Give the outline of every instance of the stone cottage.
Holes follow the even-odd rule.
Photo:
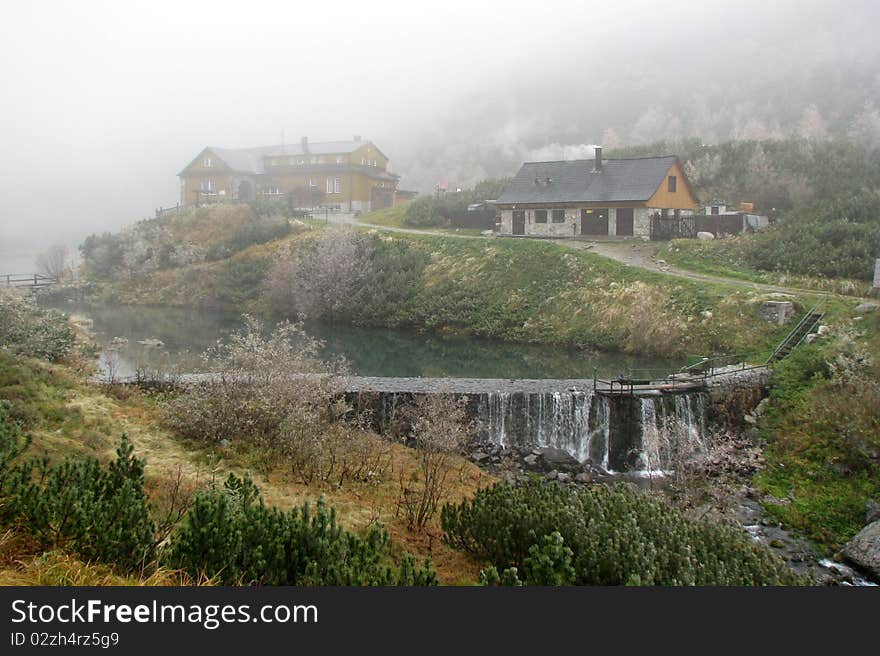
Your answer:
[[[698,203],[680,162],[676,156],[668,156],[614,159],[602,159],[602,148],[596,147],[594,160],[526,162],[495,203],[500,213],[500,235],[554,237],[560,238],[582,236],[650,237],[652,217],[676,217],[692,215]]]

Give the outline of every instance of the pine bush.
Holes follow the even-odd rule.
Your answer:
[[[624,485],[574,488],[532,483],[518,487],[502,484],[478,491],[472,500],[444,506],[441,517],[446,543],[489,560],[498,572],[513,568],[526,573],[526,581],[546,585],[569,581],[577,585],[784,585],[805,583],[763,546],[755,544],[742,531],[705,521],[689,521],[665,502]],[[572,578],[565,576],[563,543],[571,552]]]
[[[386,585],[435,585],[436,577],[428,562],[419,567],[411,556],[406,557],[397,573],[385,564],[389,556],[390,536],[384,529],[373,527],[363,536],[346,531],[338,525],[334,510],[320,500],[313,511],[308,503],[286,512],[265,506],[255,484],[248,477],[240,478],[231,474],[222,488],[209,490],[198,496],[183,525],[173,537],[166,558],[167,565],[186,571],[195,577],[206,575],[224,584],[363,586]]]
[[[155,527],[150,517],[148,502],[143,486],[143,461],[133,457],[133,448],[124,435],[117,451],[117,459],[105,468],[95,458],[69,459],[52,466],[47,459],[17,461],[27,448],[28,441],[8,418],[8,404],[3,404],[0,408],[0,520],[5,525],[13,524],[25,531],[44,549],[61,548],[86,560],[107,563],[124,572],[137,571],[153,561],[155,553]]]

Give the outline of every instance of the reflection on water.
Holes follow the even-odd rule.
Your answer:
[[[306,322],[307,333],[325,342],[323,356],[327,358],[342,356],[348,361],[353,374],[369,376],[496,378],[592,378],[595,368],[599,376],[608,377],[626,372],[629,368],[671,371],[681,366],[683,362],[663,359],[638,358],[617,353],[595,353],[561,347],[542,345],[526,345],[463,337],[447,337],[413,331],[358,327],[345,324]],[[200,353],[242,325],[241,316],[235,313],[189,308],[131,306],[71,305],[57,307],[71,314],[90,320],[97,340],[106,351],[101,355],[103,368],[112,363],[118,376],[132,376],[138,368],[189,371],[199,370]],[[106,349],[114,338],[125,338],[113,356]],[[163,345],[156,346],[140,343],[158,339]]]

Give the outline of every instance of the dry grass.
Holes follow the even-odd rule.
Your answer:
[[[179,439],[160,425],[160,409],[150,397],[137,393],[122,395],[108,394],[106,388],[73,382],[75,376],[63,367],[54,366],[50,375],[63,379],[68,387],[55,403],[60,414],[74,419],[53,422],[34,428],[34,453],[47,453],[54,459],[70,456],[93,455],[106,462],[114,458],[120,435],[125,432],[134,446],[137,456],[146,460],[146,488],[154,506],[163,515],[168,504],[167,493],[170,485],[180,477],[183,492],[188,495],[213,481],[223,481],[231,472],[241,476],[248,472],[260,488],[267,504],[287,509],[324,496],[337,511],[340,524],[349,530],[358,531],[380,522],[392,533],[394,556],[402,556],[405,550],[421,558],[430,557],[436,566],[441,582],[448,584],[474,583],[482,565],[470,557],[447,547],[441,541],[442,531],[436,518],[421,532],[409,531],[405,515],[397,513],[400,474],[407,476],[418,464],[417,453],[401,444],[389,444],[390,471],[385,480],[377,483],[348,482],[341,488],[328,484],[306,485],[293,481],[287,463],[276,463],[268,469],[262,468],[253,452],[204,446]],[[52,584],[56,581],[81,581],[70,585],[99,585],[98,581],[123,585],[141,584],[138,579],[116,577],[109,571],[56,553],[40,558],[19,541],[14,559],[0,555],[0,584]],[[471,496],[478,488],[493,484],[494,479],[463,458],[456,458],[452,475],[455,479],[448,500],[456,502]],[[177,584],[175,577],[159,575],[149,578],[157,584]]]

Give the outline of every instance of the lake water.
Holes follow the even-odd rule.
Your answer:
[[[457,336],[441,336],[409,330],[359,327],[343,324],[308,322],[305,327],[308,333],[324,342],[322,357],[331,358],[342,356],[348,361],[352,374],[364,376],[485,378],[592,378],[595,372],[605,378],[625,373],[630,369],[654,369],[667,372],[673,371],[685,364],[678,360],[637,357],[619,353],[593,352],[547,345],[527,345]],[[101,347],[107,347],[115,337],[125,338],[128,343],[120,346],[111,360],[118,376],[133,376],[139,367],[150,369],[175,367],[178,371],[197,370],[200,363],[198,355],[216,342],[242,326],[241,316],[234,313],[191,308],[133,306],[70,305],[55,306],[66,312],[92,321],[91,329]],[[162,347],[139,344],[148,340],[161,340]],[[108,364],[106,353],[102,357],[102,365]]]

